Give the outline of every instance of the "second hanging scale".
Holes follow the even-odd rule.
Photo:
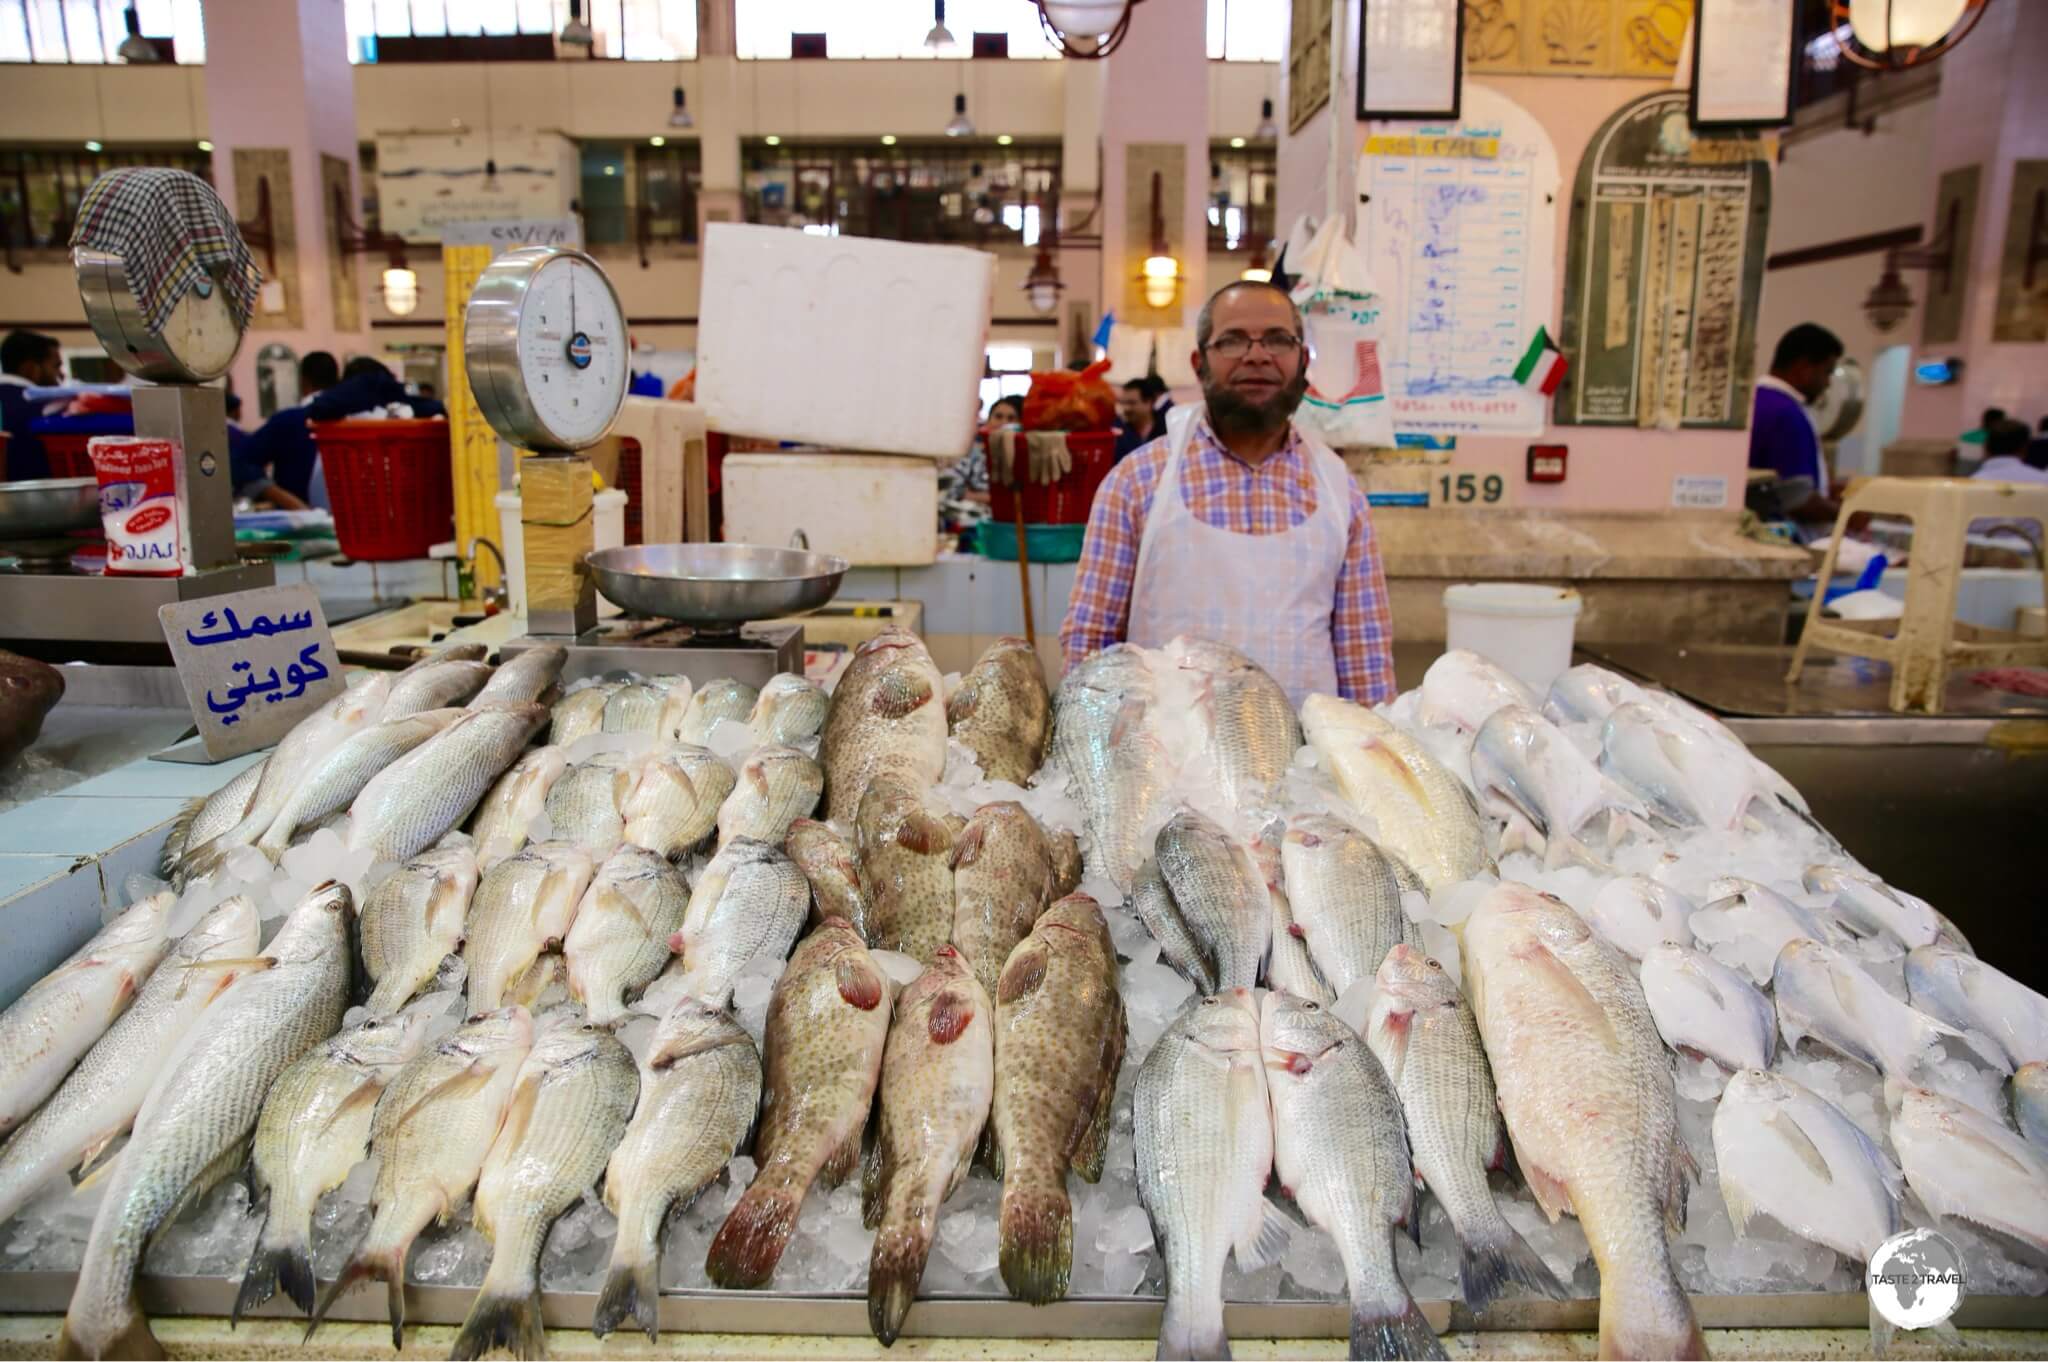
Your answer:
[[[694,683],[728,676],[757,686],[775,673],[803,671],[803,626],[785,617],[812,611],[832,599],[849,564],[842,558],[796,549],[717,543],[632,545],[593,551],[593,476],[585,451],[605,437],[619,414],[630,381],[628,327],[616,292],[598,263],[581,251],[542,245],[499,256],[479,277],[466,309],[464,354],[469,381],[483,415],[501,437],[530,456],[519,459],[528,633],[503,645],[507,657],[544,642],[569,648],[565,681],[619,671],[688,675]],[[595,596],[600,593],[629,613],[599,624]]]

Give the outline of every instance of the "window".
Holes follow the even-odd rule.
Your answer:
[[[793,34],[822,34],[829,58],[967,58],[976,33],[1006,35],[1009,58],[1054,58],[1060,55],[1046,38],[1030,0],[947,0],[946,26],[956,39],[952,48],[937,53],[923,45],[934,21],[932,0],[755,0],[743,0],[736,6],[735,35],[737,55],[744,59],[790,59]]]
[[[1271,252],[1275,228],[1276,151],[1270,145],[1233,148],[1221,143],[1211,149],[1211,175],[1207,211],[1210,252]]]
[[[108,63],[117,61],[116,50],[127,35],[123,14],[131,0],[0,0],[0,62]],[[171,48],[171,57],[181,64],[203,64],[205,47],[200,0],[133,0],[143,35]]]
[[[173,148],[122,148],[93,153],[36,149],[0,149],[0,244],[10,260],[23,249],[62,249],[66,247],[79,203],[87,187],[104,171],[123,166],[154,166],[181,169],[210,180],[211,157],[188,146]]]
[[[996,343],[987,345],[984,376],[978,386],[984,421],[993,403],[1002,396],[1022,396],[1029,390],[1034,352],[1029,344]]]
[[[1210,59],[1244,62],[1279,62],[1285,59],[1290,18],[1290,0],[1207,0],[1207,54]]]
[[[346,0],[346,20],[351,62],[378,62],[382,44],[385,59],[399,59],[407,48],[419,48],[417,59],[440,60],[554,58],[553,38],[568,20],[568,0]],[[692,59],[697,55],[696,0],[585,0],[584,15],[595,35],[594,57],[657,61]]]
[[[799,227],[809,232],[962,244],[1036,246],[1041,229],[1051,226],[1057,209],[1061,149],[1056,143],[999,146],[988,140],[946,140],[881,147],[870,143],[745,143],[742,148],[745,209],[748,222]]]
[[[697,197],[701,182],[700,147],[693,139],[656,146],[608,141],[582,142],[580,204],[586,242],[590,247],[659,244],[695,244],[698,235]]]

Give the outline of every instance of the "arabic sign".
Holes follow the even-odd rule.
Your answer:
[[[219,760],[272,745],[302,719],[345,688],[344,672],[315,592],[303,582],[163,605],[158,613],[201,738],[210,758]]]

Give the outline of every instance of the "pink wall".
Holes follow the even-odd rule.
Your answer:
[[[1134,142],[1181,142],[1187,149],[1185,191],[1180,209],[1179,257],[1183,271],[1182,299],[1185,324],[1190,326],[1209,288],[1206,276],[1206,199],[1209,159],[1209,86],[1205,28],[1186,0],[1168,0],[1134,7],[1131,30],[1120,48],[1106,62],[1102,109],[1102,296],[1104,308],[1121,311],[1125,270],[1135,274],[1149,243],[1129,240],[1126,225],[1128,195],[1149,195],[1150,186],[1125,183],[1125,145]],[[1176,210],[1168,203],[1163,209],[1170,219]]]

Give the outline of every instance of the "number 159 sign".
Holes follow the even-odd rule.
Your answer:
[[[1507,480],[1498,473],[1483,473],[1447,471],[1436,475],[1433,487],[1433,503],[1438,506],[1503,506],[1507,499]]]

